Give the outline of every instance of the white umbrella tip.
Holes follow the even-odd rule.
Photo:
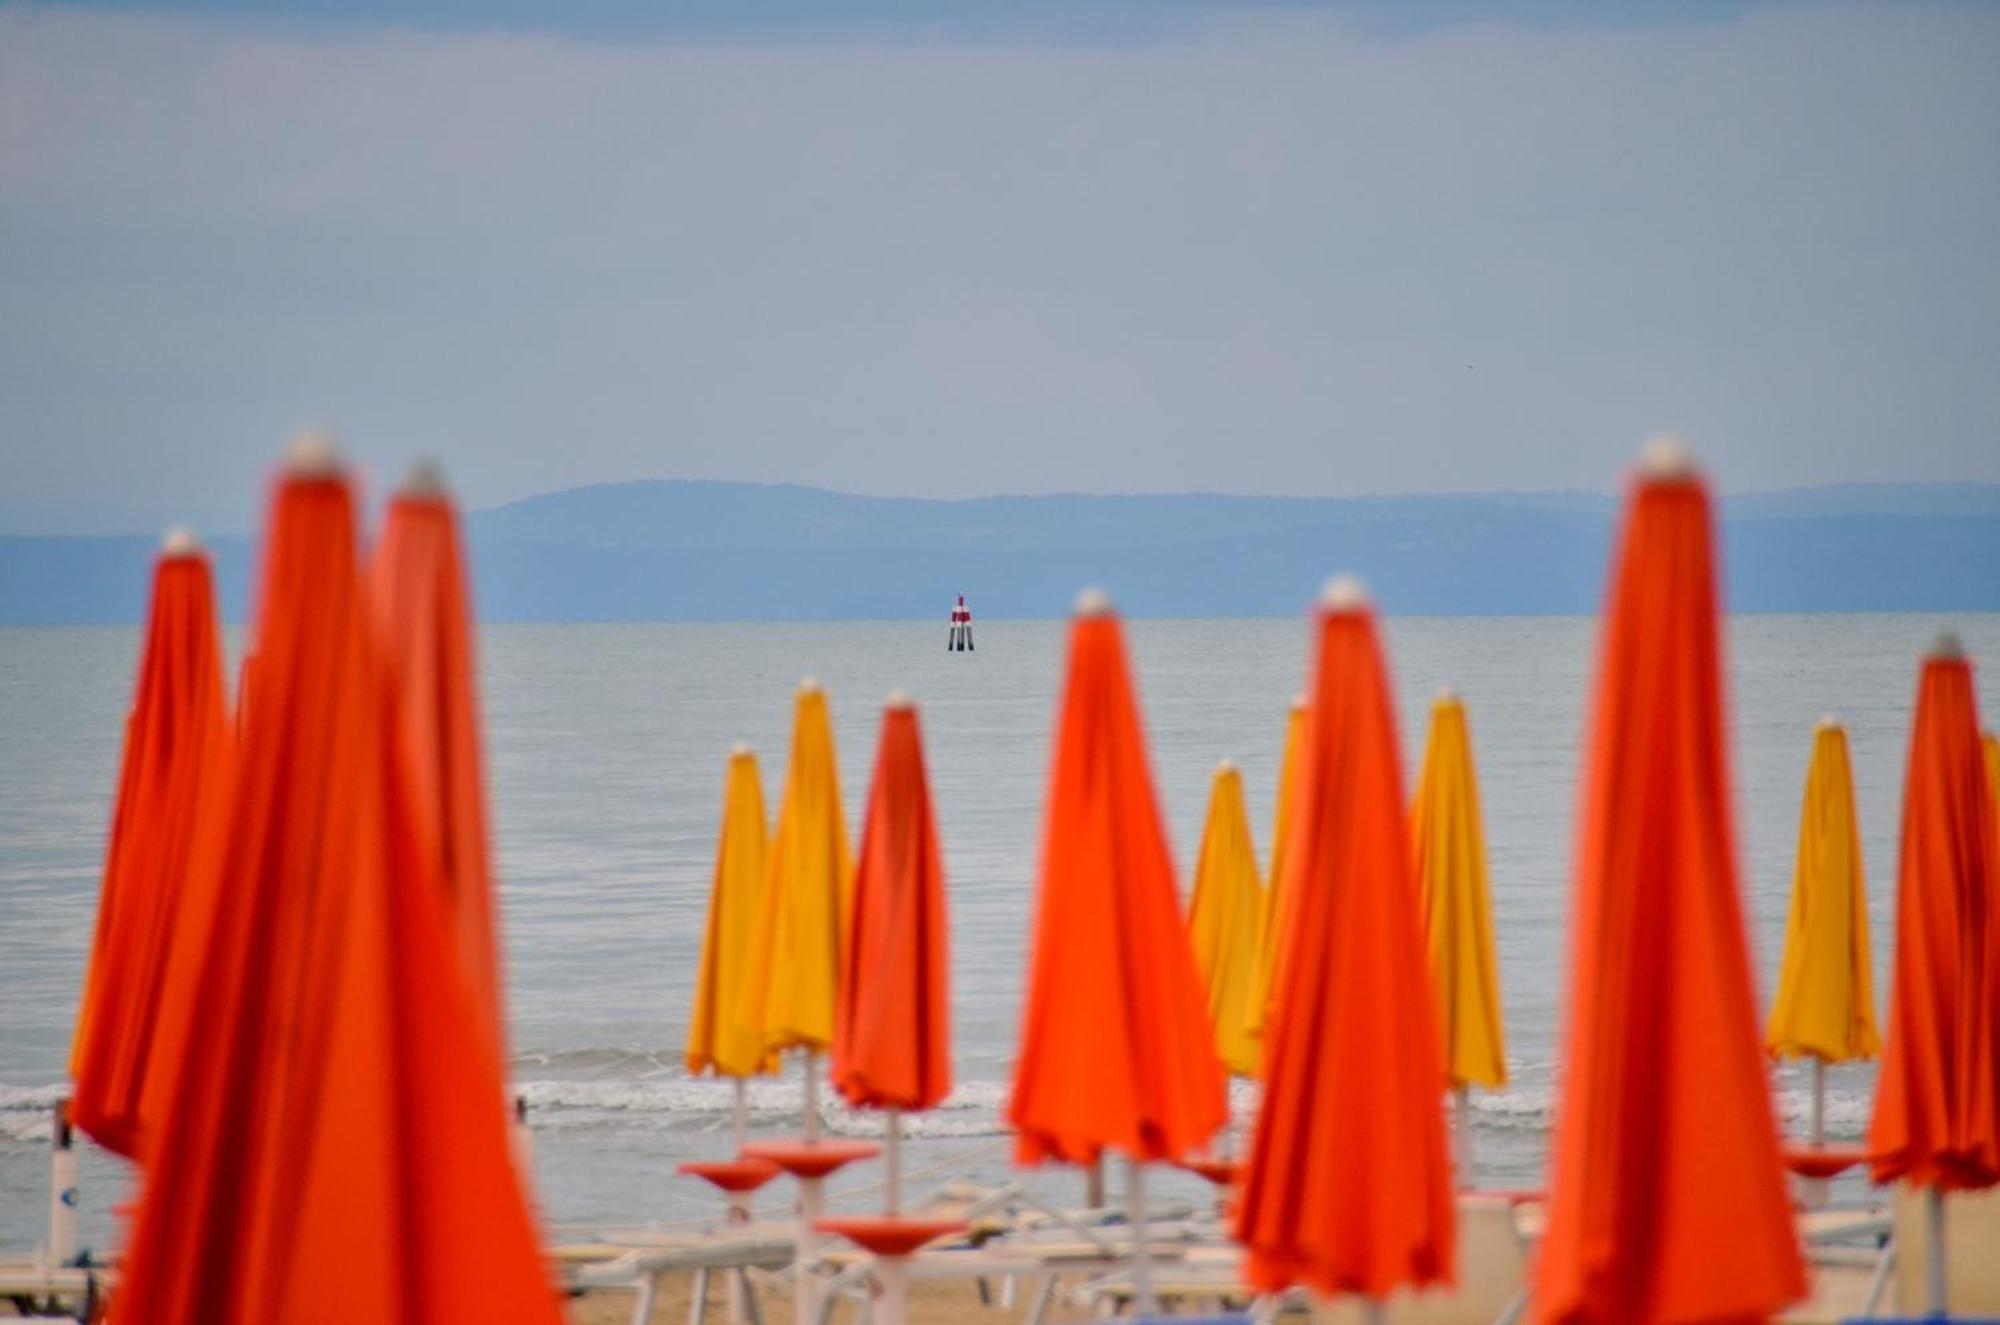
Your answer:
[[[1697,476],[1698,469],[1692,449],[1685,440],[1676,434],[1666,433],[1651,438],[1643,446],[1640,457],[1640,471],[1649,478],[1668,480],[1688,480]]]
[[[1439,687],[1435,695],[1434,703],[1442,704],[1448,704],[1456,702],[1459,697],[1455,689],[1447,684]]]
[[[1081,590],[1075,599],[1073,611],[1075,616],[1081,618],[1089,618],[1109,616],[1113,611],[1112,601],[1108,593],[1100,587],[1092,586]]]
[[[730,754],[732,758],[745,758],[753,755],[753,748],[747,741],[737,741],[730,747]]]
[[[444,498],[450,496],[442,468],[434,459],[424,458],[415,462],[408,471],[399,490],[400,495],[423,498]]]
[[[1932,659],[1947,660],[1959,660],[1965,657],[1964,645],[1959,635],[1950,629],[1944,629],[1937,634],[1932,643],[1929,655]]]
[[[1224,757],[1217,762],[1214,772],[1219,776],[1237,773],[1238,768],[1236,761],[1228,757]]]
[[[1837,714],[1828,713],[1821,716],[1816,725],[1816,730],[1836,730],[1841,728],[1842,724]]]
[[[907,692],[899,688],[891,690],[885,697],[883,703],[884,709],[889,711],[910,710],[915,708],[915,701]]]
[[[162,538],[160,550],[164,557],[178,557],[194,555],[201,550],[200,540],[193,529],[186,525],[174,525],[165,530]]]
[[[324,430],[306,429],[295,434],[288,444],[284,461],[286,472],[295,477],[329,477],[339,472],[341,461],[339,449],[332,435]]]
[[[1362,580],[1352,575],[1342,574],[1329,578],[1323,587],[1319,604],[1327,610],[1336,612],[1360,610],[1369,604],[1368,592]]]
[[[806,676],[798,682],[797,690],[800,695],[808,695],[822,692],[824,688],[817,676]]]
[[[1302,692],[1294,695],[1290,702],[1290,710],[1296,712],[1304,712],[1310,708],[1310,697]]]

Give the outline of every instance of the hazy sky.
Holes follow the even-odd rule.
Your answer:
[[[551,27],[526,4],[345,7],[318,0],[275,20],[248,8],[0,8],[0,529],[151,529],[172,518],[243,528],[282,438],[301,422],[335,426],[378,486],[416,453],[437,453],[473,505],[594,481],[669,475],[791,480],[869,493],[1203,490],[1308,494],[1609,485],[1649,432],[1680,429],[1734,491],[1848,480],[2000,477],[2000,7],[1647,5],[1604,24],[1591,6],[1027,5],[999,20],[959,4],[692,4],[665,22],[639,4],[590,3]]]

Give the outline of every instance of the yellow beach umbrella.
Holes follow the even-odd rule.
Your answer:
[[[1776,1056],[1809,1058],[1813,1065],[1813,1097],[1809,1136],[1815,1146],[1823,1140],[1824,1065],[1877,1055],[1881,1048],[1875,1017],[1865,883],[1846,730],[1829,717],[1817,724],[1804,794],[1788,923],[1776,996],[1765,1032],[1766,1047]]]
[[[1270,867],[1259,913],[1256,951],[1251,984],[1251,995],[1246,1004],[1247,1026],[1250,1036],[1260,1039],[1272,988],[1282,925],[1280,904],[1284,891],[1295,773],[1309,709],[1304,696],[1295,697],[1289,709],[1275,805]]]
[[[777,827],[767,864],[767,884],[754,952],[759,964],[752,976],[755,1024],[769,1053],[799,1048],[807,1052],[805,1135],[816,1138],[818,1055],[833,1043],[838,974],[843,962],[846,924],[851,908],[854,869],[843,816],[827,697],[817,681],[806,679],[797,691],[790,758]]]
[[[1215,770],[1187,922],[1197,964],[1205,988],[1219,1056],[1228,1072],[1244,1076],[1255,1075],[1260,1059],[1258,1043],[1250,1031],[1248,1010],[1257,951],[1257,931],[1263,901],[1240,772],[1234,762],[1224,759]]]
[[[1504,1031],[1483,828],[1471,742],[1463,703],[1448,690],[1435,699],[1421,773],[1412,809],[1414,849],[1430,967],[1440,1016],[1447,1079],[1457,1096],[1459,1172],[1469,1185],[1472,1173],[1469,1086],[1496,1088],[1507,1083]]]
[[[760,1028],[753,1024],[751,1001],[754,960],[767,883],[767,822],[757,758],[748,746],[739,744],[731,753],[726,770],[722,816],[691,1020],[686,1040],[685,1061],[691,1074],[712,1073],[738,1079],[738,1126],[741,1130],[741,1078],[776,1068],[775,1055],[765,1049]]]
[[[2000,736],[1988,731],[1981,737],[1987,773],[1989,790],[1993,795],[1996,807],[1996,814],[2000,814]]]

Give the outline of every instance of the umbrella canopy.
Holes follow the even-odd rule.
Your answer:
[[[1804,794],[1787,930],[1776,996],[1765,1033],[1766,1047],[1774,1054],[1837,1063],[1880,1053],[1873,997],[1871,954],[1861,849],[1846,731],[1829,719],[1817,726]]]
[[[1006,1118],[1017,1134],[1017,1160],[1091,1163],[1109,1146],[1140,1162],[1179,1158],[1202,1147],[1226,1121],[1225,1079],[1206,1014],[1206,1000],[1186,933],[1118,620],[1101,593],[1081,597],[1070,635],[1068,668],[1056,735],[1022,1033]]]
[[[469,593],[456,511],[436,470],[424,464],[392,499],[368,570],[378,638],[390,664],[396,711],[420,834],[434,857],[459,955],[489,1031],[505,1056],[503,991],[494,888],[490,870]]]
[[[1352,580],[1331,585],[1320,612],[1309,738],[1301,754],[1290,864],[1290,913],[1267,1032],[1266,1090],[1250,1153],[1235,1235],[1247,1250],[1246,1276],[1267,1291],[1302,1282],[1323,1292],[1382,1298],[1399,1286],[1448,1281],[1453,1277],[1455,1224],[1442,1110],[1443,1073],[1411,859],[1394,715],[1373,612]]]
[[[1655,444],[1629,499],[1601,628],[1598,685],[1582,794],[1566,1044],[1553,1154],[1551,1202],[1536,1299],[1549,1322],[1691,1322],[1763,1318],[1804,1293],[1805,1281],[1780,1159],[1740,909],[1727,763],[1711,510],[1707,490],[1682,449]]]
[[[324,443],[302,442],[274,497],[257,619],[258,697],[249,714],[221,869],[223,905],[194,995],[200,1047],[178,1064],[165,1122],[173,1141],[153,1155],[119,1297],[120,1319],[134,1325],[167,1322],[473,1319],[557,1323],[559,1316],[509,1150],[498,1057],[462,968],[399,748],[386,663],[377,649],[355,553],[353,500]]]
[[[1217,1051],[1227,1071],[1242,1076],[1254,1075],[1260,1066],[1259,1041],[1251,1034],[1249,1008],[1256,960],[1258,923],[1263,903],[1240,772],[1233,762],[1225,759],[1215,770],[1187,922],[1214,1032]]]
[[[155,567],[149,615],[136,692],[126,723],[126,742],[92,948],[72,1050],[72,1119],[103,1146],[129,1156],[142,1155],[156,1116],[147,1114],[143,1103],[157,1051],[163,986],[176,944],[197,950],[206,939],[214,899],[197,866],[206,803],[227,797],[232,748],[226,714],[210,564],[189,535],[171,532]]]
[[[850,1103],[865,1107],[924,1111],[940,1103],[951,1088],[948,979],[948,932],[941,847],[933,816],[917,711],[900,693],[886,703],[876,764],[862,833],[845,970],[841,982],[833,1063],[833,1084]]]
[[[2000,736],[1988,731],[1982,738],[1982,742],[1989,789],[1994,793],[1996,815],[2000,815]]]
[[[1294,699],[1288,711],[1285,737],[1276,794],[1269,870],[1258,919],[1257,945],[1251,980],[1252,987],[1246,1010],[1248,1032],[1254,1037],[1261,1037],[1269,1007],[1282,928],[1281,906],[1285,893],[1291,813],[1299,754],[1303,745],[1309,707],[1304,695]]]
[[[738,745],[731,753],[726,770],[722,816],[693,1009],[686,1040],[685,1063],[691,1074],[713,1070],[718,1075],[740,1078],[776,1069],[776,1057],[765,1049],[750,1006],[754,953],[767,879],[767,822],[757,758],[747,745]]]
[[[1875,1182],[1902,1180],[1937,1189],[1981,1188],[2000,1182],[2000,1116],[1996,1116],[1996,1072],[2000,1072],[2000,943],[2000,860],[1996,860],[1994,803],[1981,748],[1971,666],[1951,640],[1923,664],[1907,765],[1898,886],[1896,942],[1890,1023],[1867,1140]]]
[[[768,882],[755,950],[761,964],[752,974],[753,1016],[768,1052],[800,1047],[821,1052],[833,1043],[836,995],[852,901],[854,869],[844,823],[827,695],[815,680],[806,680],[797,691],[790,758],[776,833],[768,861]]]
[[[246,728],[248,712],[256,682],[256,660],[254,654],[246,649],[241,659],[239,666],[235,699],[233,728],[236,739],[240,742]]]
[[[1483,828],[1469,731],[1463,702],[1448,692],[1433,702],[1428,740],[1412,813],[1416,864],[1430,964],[1441,1020],[1446,1077],[1452,1086],[1502,1087],[1507,1079],[1504,1034]]]

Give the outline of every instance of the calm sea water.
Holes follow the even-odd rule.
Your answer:
[[[920,698],[952,903],[956,1094],[945,1109],[920,1121],[911,1168],[998,1178],[1009,1171],[997,1120],[1014,1043],[1063,623],[980,621],[977,654],[945,654],[943,623],[493,626],[480,634],[489,767],[508,951],[515,1080],[532,1105],[540,1198],[551,1221],[679,1219],[711,1212],[711,1198],[672,1175],[675,1162],[728,1149],[728,1090],[686,1078],[678,1060],[704,911],[725,752],[739,738],[758,747],[775,815],[795,680],[814,673],[830,687],[849,822],[861,812],[881,695],[900,686]],[[123,628],[0,629],[0,1248],[23,1250],[39,1240],[45,1216],[47,1107],[59,1096],[139,635]],[[1448,683],[1468,700],[1486,816],[1514,1084],[1477,1102],[1481,1177],[1490,1183],[1529,1184],[1542,1169],[1565,942],[1574,785],[1596,625],[1588,618],[1419,618],[1388,622],[1407,777],[1415,777],[1431,694]],[[1849,722],[1869,879],[1879,987],[1886,989],[1898,799],[1917,659],[1940,619],[1880,615],[1734,618],[1729,628],[1740,859],[1765,997],[1781,938],[1811,725],[1829,711]],[[1302,620],[1129,622],[1157,778],[1178,860],[1191,864],[1214,762],[1227,755],[1243,766],[1262,855],[1266,850],[1286,704],[1305,678],[1307,634]],[[119,1163],[92,1151],[84,1164],[84,1241],[105,1246],[130,1180]],[[1832,1073],[1831,1131],[1852,1138],[1863,1128],[1873,1076],[1865,1066]],[[798,1099],[796,1072],[753,1091],[758,1127],[777,1130]],[[1955,619],[1976,656],[2000,657],[2000,616]],[[1802,1078],[1779,1073],[1781,1107],[1794,1122],[1803,1114]],[[1058,1171],[1031,1181],[1073,1198],[1077,1179]],[[865,1133],[868,1120],[835,1113],[835,1129]],[[863,1202],[863,1173],[835,1192]],[[1193,1196],[1191,1179],[1167,1179],[1166,1193]]]

